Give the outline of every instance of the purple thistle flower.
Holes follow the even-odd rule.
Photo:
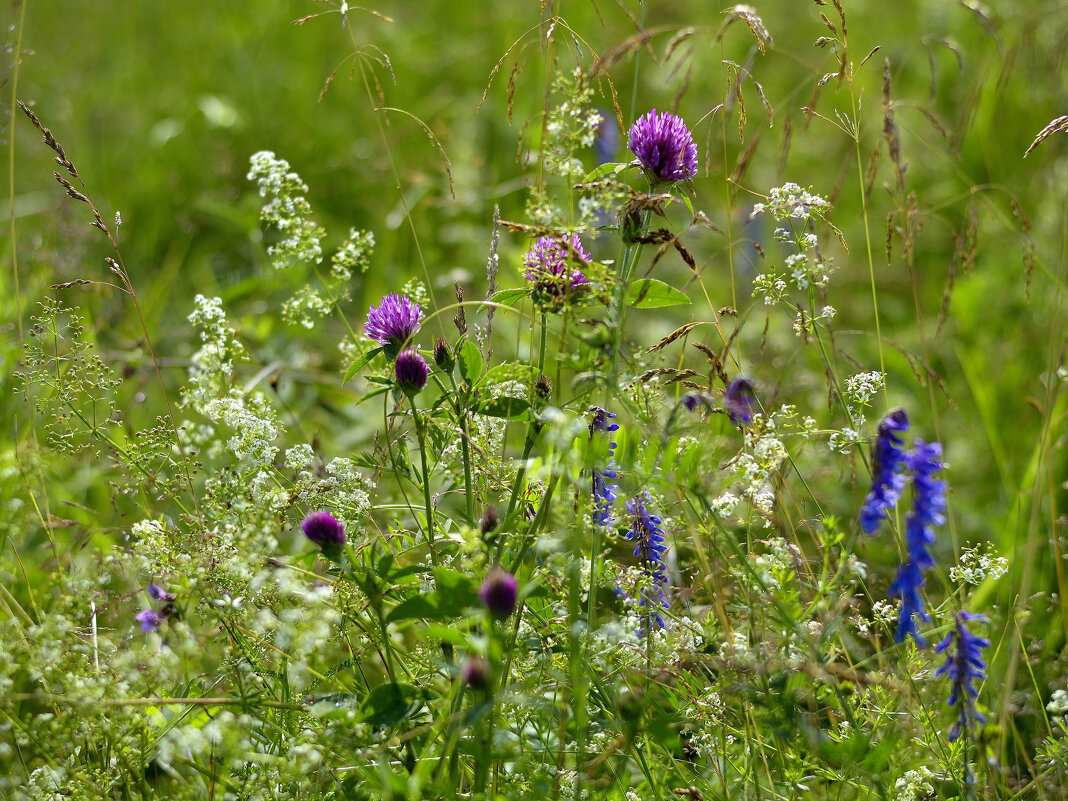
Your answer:
[[[397,357],[395,364],[395,374],[398,385],[406,394],[413,396],[422,390],[426,384],[429,372],[428,365],[420,353],[413,349],[408,349],[401,352]]]
[[[755,389],[751,381],[743,377],[737,377],[726,386],[724,394],[724,403],[730,420],[733,425],[747,424],[752,421],[756,402]]]
[[[383,299],[378,307],[370,307],[367,320],[364,327],[366,336],[384,346],[400,347],[419,331],[422,312],[420,306],[407,298],[390,292]]]
[[[871,488],[861,509],[860,518],[862,528],[866,534],[873,534],[879,526],[881,520],[885,519],[889,510],[895,507],[907,481],[907,476],[898,469],[903,466],[905,459],[900,433],[908,430],[909,425],[908,416],[904,409],[895,409],[880,422],[873,457],[873,474]]]
[[[514,611],[516,606],[518,593],[518,582],[512,574],[500,568],[494,568],[487,576],[479,590],[479,596],[483,603],[494,618],[501,620],[508,618]]]
[[[146,591],[150,598],[157,601],[163,601],[169,603],[176,601],[176,595],[172,593],[164,591],[161,587],[151,582],[146,588]]]
[[[927,443],[917,438],[912,450],[905,457],[906,465],[912,476],[914,505],[906,520],[906,544],[908,556],[888,590],[890,596],[901,596],[902,602],[895,642],[901,642],[910,634],[919,646],[926,644],[917,631],[914,615],[925,621],[931,620],[925,609],[921,591],[925,580],[923,572],[935,564],[929,549],[935,542],[934,528],[945,522],[945,482],[932,477],[942,468],[941,457],[942,451],[940,443]]]
[[[164,616],[151,609],[146,609],[135,616],[135,620],[140,623],[142,632],[147,634],[158,629],[164,620]]]
[[[676,182],[692,178],[697,173],[697,148],[683,120],[676,115],[666,112],[659,114],[653,109],[634,123],[629,132],[628,146],[646,172],[653,183]]]
[[[593,517],[594,524],[607,527],[614,519],[611,514],[611,508],[618,497],[619,484],[609,484],[608,480],[617,478],[618,474],[615,468],[614,454],[617,443],[610,439],[608,449],[609,458],[605,466],[592,469],[591,492],[594,506]],[[619,424],[612,422],[616,415],[599,406],[590,406],[587,411],[593,413],[593,417],[588,427],[590,439],[597,433],[607,437],[619,429]]]
[[[341,523],[328,512],[311,512],[301,524],[302,531],[312,542],[324,548],[341,546],[347,539]]]
[[[548,236],[539,238],[534,245],[524,256],[525,278],[534,284],[535,297],[553,308],[561,307],[570,297],[574,288],[590,283],[578,265],[589,262],[591,255],[584,250],[577,234],[572,234],[570,239]]]
[[[650,613],[651,620],[660,628],[664,628],[664,622],[659,612],[660,608],[667,609],[669,605],[663,587],[667,583],[666,566],[662,558],[667,549],[663,530],[659,527],[663,520],[651,514],[646,505],[649,496],[643,493],[626,502],[627,511],[632,515],[632,526],[625,536],[636,543],[633,556],[639,559],[646,574],[652,581],[655,591],[655,605],[651,596],[652,592],[643,592],[639,600],[639,606],[650,608],[656,606],[656,610]]]
[[[936,677],[946,676],[952,681],[952,688],[946,703],[951,707],[959,705],[959,716],[950,733],[950,740],[956,740],[972,723],[983,723],[987,719],[975,708],[975,699],[978,695],[978,689],[974,686],[974,682],[986,680],[985,663],[980,650],[991,645],[989,640],[971,633],[967,625],[969,621],[988,622],[985,616],[962,611],[955,616],[955,626],[935,648],[938,653],[946,652],[946,661],[935,673]]]

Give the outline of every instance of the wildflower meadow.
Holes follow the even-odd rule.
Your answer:
[[[738,5],[660,0],[438,0],[142,3],[7,2],[3,137],[8,193],[0,343],[0,798],[33,801],[370,801],[560,799],[738,801],[1068,799],[1068,399],[1068,6],[1053,2],[770,0]]]

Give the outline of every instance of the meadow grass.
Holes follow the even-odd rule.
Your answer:
[[[1062,798],[1068,785],[1068,625],[1063,549],[1068,159],[1058,95],[1065,41],[1063,7],[824,2],[742,5],[636,2],[309,4],[298,20],[247,4],[123,7],[125,37],[106,13],[63,13],[22,0],[12,8],[7,176],[11,289],[0,300],[6,328],[0,540],[0,795],[32,799],[754,798]]]

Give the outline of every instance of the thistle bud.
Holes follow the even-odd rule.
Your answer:
[[[404,351],[398,355],[395,365],[395,374],[398,385],[406,394],[413,396],[422,390],[426,384],[429,372],[428,366],[422,356],[416,350],[410,349]]]

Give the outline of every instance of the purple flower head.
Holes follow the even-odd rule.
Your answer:
[[[629,132],[628,146],[648,175],[653,183],[676,182],[692,178],[697,173],[697,148],[683,120],[676,115],[666,112],[659,114],[653,109],[634,123]]]
[[[888,590],[890,596],[901,596],[902,602],[895,641],[902,642],[910,634],[920,647],[926,644],[916,629],[914,615],[925,621],[930,621],[921,593],[925,581],[923,572],[935,564],[929,549],[935,542],[934,527],[944,523],[945,497],[945,482],[932,478],[942,467],[941,458],[942,451],[940,443],[927,443],[917,438],[912,450],[905,457],[907,467],[912,476],[914,505],[906,520],[906,544],[908,556]]]
[[[378,307],[370,307],[367,320],[364,327],[366,336],[384,346],[400,347],[419,331],[422,312],[420,306],[407,298],[390,292],[383,299]]]
[[[499,568],[494,568],[487,576],[479,590],[479,596],[483,603],[494,618],[501,620],[508,618],[514,611],[516,606],[518,593],[518,583],[513,575]]]
[[[592,469],[591,492],[594,506],[593,517],[594,524],[607,527],[614,519],[611,514],[611,509],[618,496],[619,484],[610,484],[609,481],[618,477],[614,460],[614,454],[617,443],[610,439],[608,447],[608,459],[606,465]],[[608,436],[619,429],[619,424],[612,422],[616,415],[599,406],[590,406],[587,411],[593,414],[588,428],[591,441],[595,435]]]
[[[429,372],[428,365],[420,353],[413,349],[408,349],[401,352],[397,357],[395,364],[395,374],[398,385],[406,394],[413,396],[422,390],[426,384]]]
[[[639,559],[641,566],[652,582],[653,589],[647,592],[643,592],[639,600],[640,606],[654,609],[650,617],[659,629],[664,627],[664,621],[658,610],[668,608],[668,602],[663,589],[667,582],[666,567],[663,557],[667,549],[664,532],[660,527],[662,520],[649,511],[646,504],[648,500],[647,494],[641,494],[626,502],[626,507],[632,518],[631,528],[626,535],[628,539],[635,542],[634,557]]]
[[[488,686],[490,677],[490,668],[486,660],[481,657],[476,655],[469,658],[462,670],[462,676],[465,684],[475,690],[483,690]]]
[[[553,308],[559,308],[571,297],[574,289],[590,282],[578,266],[590,261],[591,255],[584,250],[577,234],[573,234],[569,239],[549,236],[539,238],[531,249],[524,256],[525,278],[534,284],[535,299]]]
[[[135,616],[135,620],[140,623],[142,632],[147,634],[158,629],[164,620],[164,616],[151,609],[146,609]]]
[[[962,611],[956,615],[954,627],[935,648],[936,652],[946,653],[946,661],[935,673],[936,677],[947,676],[953,684],[946,702],[950,706],[959,706],[959,716],[950,734],[950,740],[956,740],[971,724],[985,722],[985,717],[974,707],[978,692],[974,682],[986,680],[985,665],[981,650],[990,645],[990,641],[971,633],[967,625],[969,621],[987,622],[985,616]]]
[[[730,421],[733,425],[747,424],[752,421],[756,403],[755,388],[751,381],[743,377],[737,377],[726,386],[724,394],[724,405],[727,410]]]
[[[905,463],[905,455],[902,448],[903,440],[899,434],[908,430],[909,425],[908,416],[904,409],[895,409],[880,422],[873,457],[873,474],[871,488],[865,500],[860,513],[861,526],[866,534],[873,534],[890,509],[894,508],[906,484],[907,476],[899,470]]]
[[[164,591],[161,587],[151,582],[146,588],[146,591],[150,598],[157,601],[163,601],[169,603],[176,601],[176,595],[172,593]]]
[[[300,525],[304,533],[312,542],[322,547],[337,547],[344,543],[346,539],[342,524],[328,512],[311,512]]]

